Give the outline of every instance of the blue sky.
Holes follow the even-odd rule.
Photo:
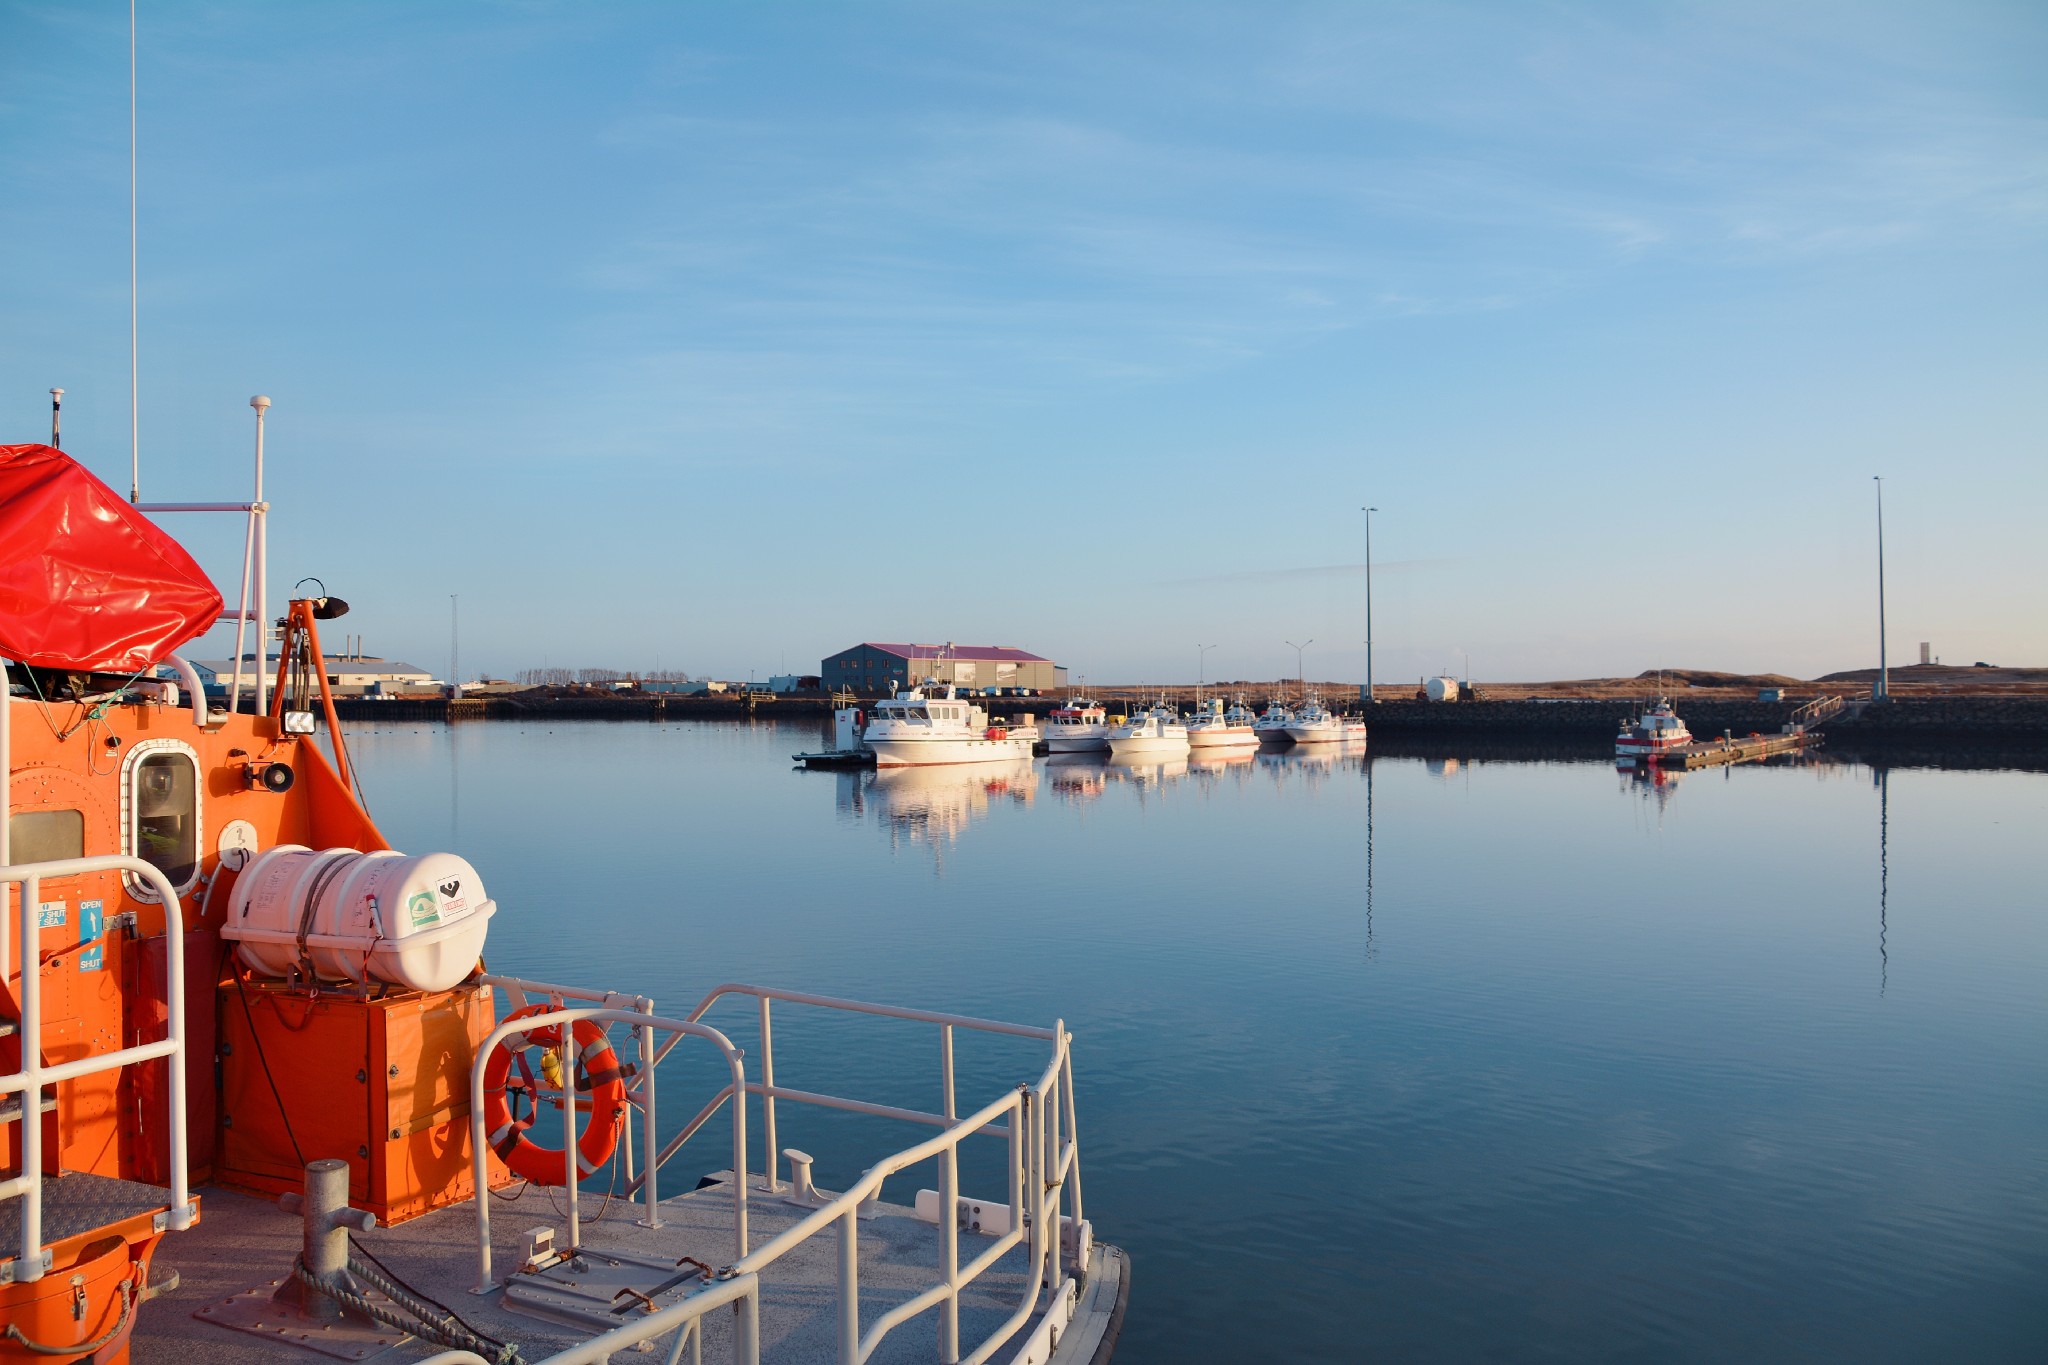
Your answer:
[[[2048,10],[2033,4],[661,4],[149,4],[141,4],[141,420],[145,498],[236,497],[246,486],[252,392],[271,395],[274,592],[320,574],[374,650],[445,668],[449,594],[461,594],[464,673],[553,663],[765,676],[866,638],[1018,643],[1101,682],[1191,677],[1203,643],[1211,678],[1291,675],[1301,639],[1314,677],[1363,676],[1363,504],[1375,503],[1375,671],[1386,680],[1470,665],[1480,678],[1572,677],[1682,666],[1817,673],[1874,661],[1872,474],[1886,475],[1893,661],[1929,638],[1945,661],[2048,662]],[[0,409],[7,440],[42,439],[49,385],[65,386],[67,447],[126,487],[126,8],[96,0],[0,4]],[[185,519],[175,526],[232,593],[240,532]]]

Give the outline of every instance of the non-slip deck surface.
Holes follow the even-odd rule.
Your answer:
[[[47,1246],[95,1229],[111,1226],[142,1215],[166,1211],[169,1206],[169,1190],[153,1185],[72,1171],[42,1183],[41,1233],[43,1245]],[[20,1247],[22,1199],[0,1200],[0,1246],[10,1254]]]
[[[201,1225],[167,1237],[158,1254],[158,1280],[173,1268],[182,1276],[178,1289],[150,1303],[139,1317],[132,1350],[134,1365],[178,1365],[201,1359],[226,1365],[324,1357],[280,1350],[272,1343],[195,1319],[193,1310],[287,1273],[300,1246],[302,1222],[263,1200],[231,1191],[207,1189]],[[535,1361],[585,1338],[582,1333],[505,1310],[502,1294],[472,1295],[477,1273],[474,1210],[467,1204],[358,1236],[374,1255],[416,1288],[440,1300],[485,1334],[519,1343],[525,1359]],[[803,1364],[836,1360],[837,1237],[829,1230],[802,1244],[763,1273],[762,1354],[764,1361]],[[639,1228],[640,1208],[616,1200],[602,1221],[584,1220],[583,1243],[594,1254],[610,1248],[674,1260],[686,1254],[718,1267],[733,1260],[731,1186],[714,1185],[663,1202],[663,1229]],[[936,1283],[938,1230],[901,1206],[885,1205],[860,1222],[861,1312],[863,1331],[881,1314]],[[963,1355],[1007,1319],[1025,1293],[1024,1251],[1016,1247],[961,1296]],[[521,1262],[528,1229],[553,1225],[562,1244],[567,1222],[539,1188],[528,1188],[517,1201],[493,1200],[492,1215],[493,1266],[500,1280]],[[897,1327],[870,1358],[882,1365],[936,1360],[936,1308]],[[752,1247],[761,1245],[808,1212],[755,1190],[748,1199]],[[732,1315],[716,1309],[706,1318],[705,1359],[731,1359]],[[418,1359],[436,1350],[416,1341],[377,1358],[394,1362]],[[962,1233],[959,1250],[963,1265],[988,1245],[987,1239]],[[1020,1344],[1036,1322],[1035,1315],[1011,1340]]]

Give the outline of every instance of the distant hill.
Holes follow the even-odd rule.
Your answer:
[[[1890,667],[1889,675],[1893,684],[1912,684],[1953,686],[2016,685],[2048,686],[2048,668],[1930,664],[1912,664]],[[1875,682],[1878,670],[1867,668],[1830,673],[1816,680],[1822,682],[1859,683],[1867,686]]]
[[[1637,680],[1654,683],[1661,678],[1671,684],[1697,688],[1739,688],[1785,686],[1799,685],[1806,680],[1776,673],[1744,674],[1698,669],[1671,669],[1647,670],[1637,675]]]

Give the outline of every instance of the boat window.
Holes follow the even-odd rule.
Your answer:
[[[929,716],[925,708],[908,708],[905,713],[905,719],[913,721],[923,722],[929,720]]]
[[[15,863],[29,863],[84,857],[84,822],[82,810],[52,810],[26,812],[13,815],[9,821],[10,855]]]
[[[198,768],[194,756],[181,748],[137,754],[130,770],[130,837],[132,854],[158,867],[181,895],[197,878],[199,852]]]

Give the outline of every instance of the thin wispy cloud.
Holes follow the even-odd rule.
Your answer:
[[[1162,586],[1284,586],[1357,580],[1361,585],[1366,577],[1366,564],[1361,562],[1354,564],[1336,564],[1241,571],[1164,580]],[[1421,570],[1434,570],[1471,562],[1466,556],[1375,561],[1372,566],[1373,576],[1401,575]]]

